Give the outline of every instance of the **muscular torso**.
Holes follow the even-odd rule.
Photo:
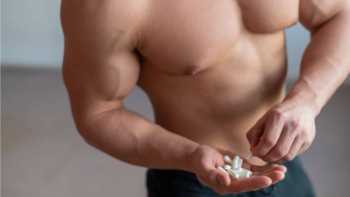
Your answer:
[[[283,1],[273,0],[262,1],[254,0],[235,1],[231,0],[214,1],[210,0],[181,0],[177,1],[165,0],[153,0],[148,9],[149,14],[143,30],[142,41],[138,50],[143,55],[143,62],[140,74],[139,84],[149,96],[154,108],[157,123],[170,131],[174,132],[198,142],[223,149],[232,149],[241,154],[248,154],[249,150],[246,138],[246,133],[261,116],[265,112],[284,97],[284,82],[286,74],[286,51],[284,29],[298,21],[298,1],[294,0]]]

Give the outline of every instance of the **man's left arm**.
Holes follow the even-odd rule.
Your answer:
[[[315,137],[315,119],[327,102],[338,88],[346,79],[349,75],[350,71],[350,0],[300,0],[300,21],[311,33],[312,37],[310,43],[305,51],[302,61],[299,79],[295,83],[282,103],[272,109],[262,117],[254,127],[249,131],[247,136],[250,143],[253,155],[257,156],[267,161],[272,161],[291,160],[297,155],[308,149]]]
[[[299,79],[290,91],[289,97],[294,97],[299,95],[310,94],[313,102],[315,112],[318,114],[326,103],[331,97],[339,86],[343,83],[350,73],[350,0],[334,0],[330,1],[324,0],[301,0],[300,7],[300,20],[305,27],[312,33],[311,41],[305,52],[301,65],[301,70]]]

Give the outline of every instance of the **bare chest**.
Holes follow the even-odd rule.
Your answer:
[[[222,0],[218,1],[210,0],[153,0],[149,9],[149,16],[143,32],[141,51],[148,63],[160,70],[170,73],[195,73],[213,66],[219,65],[223,61],[235,59],[244,59],[245,56],[257,56],[260,54],[250,54],[258,52],[253,48],[259,48],[259,45],[264,45],[268,42],[282,44],[274,41],[273,35],[298,21],[298,0],[288,0],[284,1],[274,0]]]

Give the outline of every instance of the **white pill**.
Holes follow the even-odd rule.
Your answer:
[[[248,170],[245,177],[248,178],[252,176],[252,172]]]
[[[235,178],[241,178],[242,176],[242,174],[241,169],[233,169],[231,170]]]
[[[223,169],[224,168],[226,170],[231,170],[233,168],[229,165],[224,165]]]
[[[239,174],[233,170],[231,169],[226,171],[233,177],[237,179],[239,178]]]
[[[231,160],[230,156],[226,155],[224,157],[224,161],[227,163],[232,163],[232,158]]]
[[[232,162],[232,168],[235,169],[240,169],[242,166],[243,161],[239,156],[235,156]]]
[[[233,174],[234,178],[239,179],[241,176],[239,172],[237,171],[233,171]]]
[[[245,169],[241,169],[240,173],[239,171],[240,177],[244,177],[247,178],[251,177],[252,173],[250,170]]]

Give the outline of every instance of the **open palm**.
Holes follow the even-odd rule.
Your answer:
[[[220,194],[237,193],[252,191],[260,189],[265,188],[280,181],[285,177],[286,167],[278,164],[271,164],[263,166],[256,166],[251,164],[245,159],[243,163],[244,168],[251,170],[254,175],[248,178],[243,178],[237,179],[233,178],[227,173],[218,169],[218,167],[224,165],[224,155],[215,149],[211,147],[203,145],[197,148],[197,150],[193,154],[192,162],[193,160],[193,171],[197,176],[201,183],[208,186],[218,193]]]

